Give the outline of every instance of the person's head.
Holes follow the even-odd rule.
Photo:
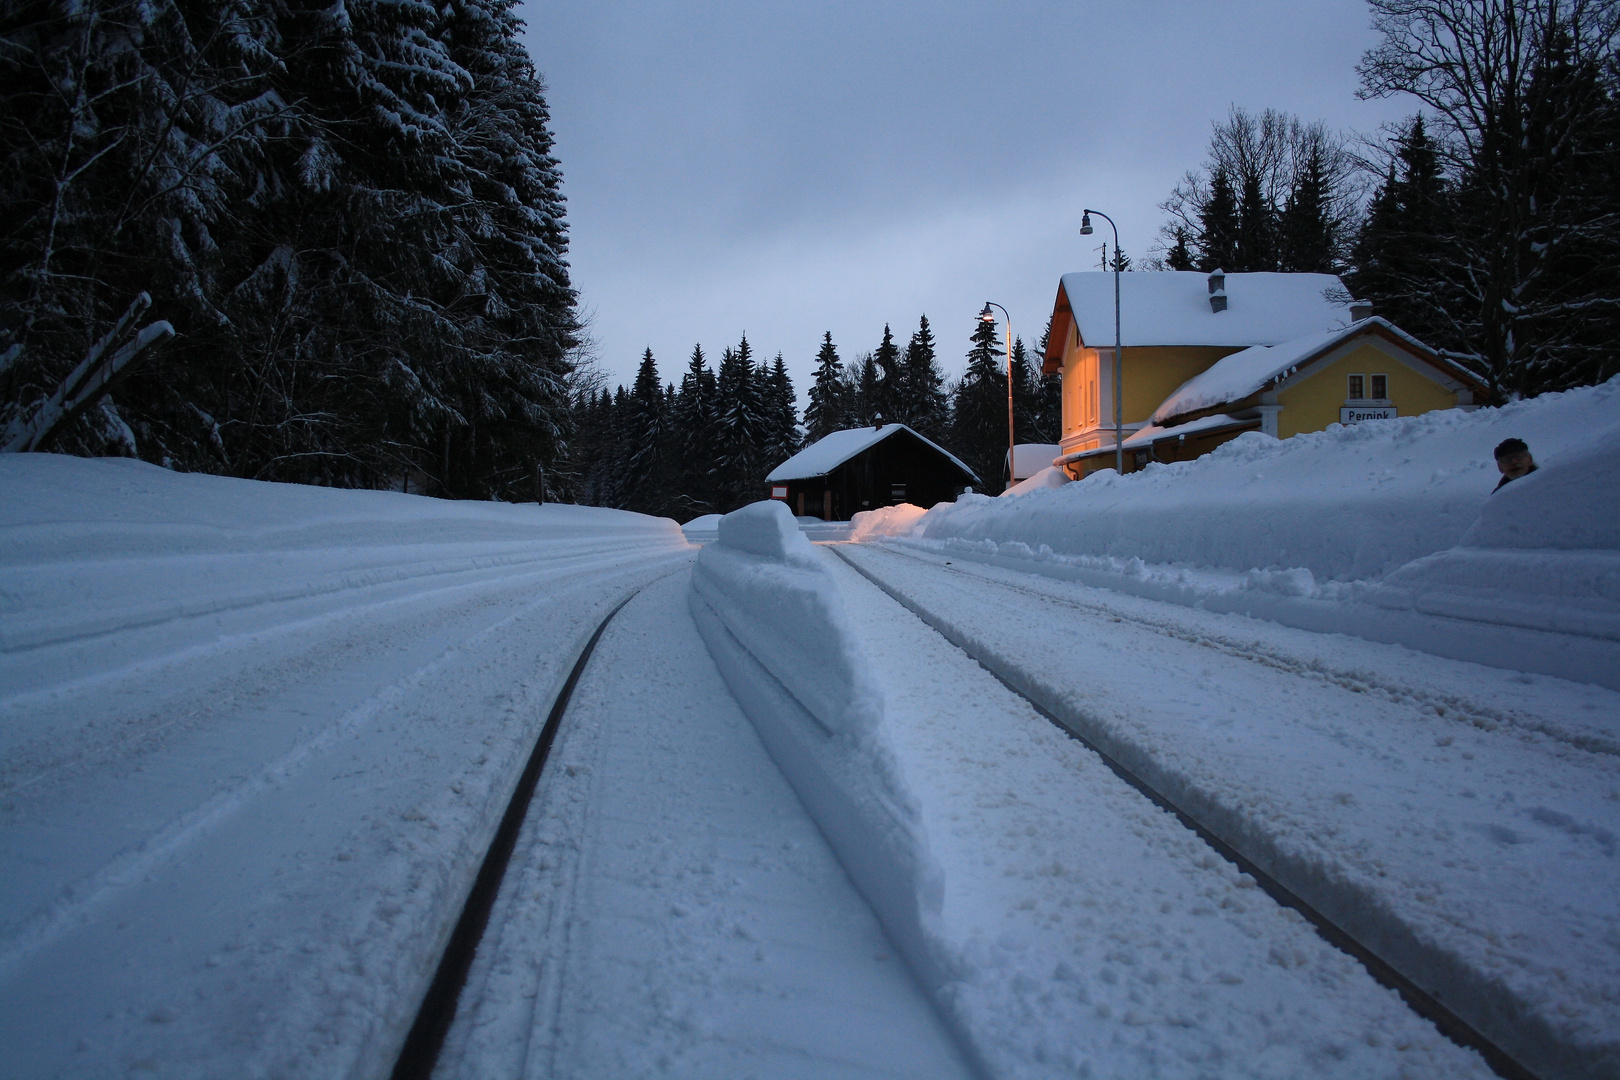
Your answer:
[[[1536,466],[1525,442],[1517,438],[1507,438],[1497,445],[1494,454],[1499,472],[1510,480],[1518,479],[1533,470]]]

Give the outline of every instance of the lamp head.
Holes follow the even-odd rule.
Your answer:
[[[979,314],[979,318],[982,322],[989,323],[994,323],[995,319],[990,304],[987,302]]]
[[[1083,213],[1082,223],[1079,231],[1081,235],[1092,235],[1094,230],[1090,220],[1089,210],[1085,210]]]

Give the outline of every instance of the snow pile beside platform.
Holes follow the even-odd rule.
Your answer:
[[[1586,453],[1557,461],[1507,486],[1491,498],[1457,547],[1408,563],[1377,584],[1368,598],[1380,607],[1620,641],[1620,433],[1614,433]]]
[[[817,822],[850,875],[915,969],[936,985],[940,979],[929,953],[924,925],[937,916],[940,899],[939,874],[920,832],[918,810],[900,775],[882,725],[882,694],[857,646],[836,584],[784,504],[769,500],[742,508],[721,520],[718,541],[703,548],[693,572],[690,599],[693,616],[718,667],[771,754]]]
[[[1066,473],[1058,466],[1047,466],[1038,471],[999,494],[998,498],[1021,496],[1036,491],[1060,488],[1070,482]]]
[[[1196,461],[1153,465],[1122,478],[1108,471],[1052,491],[1036,491],[1016,500],[969,496],[928,512],[921,534],[931,540],[1014,541],[1065,556],[1089,556],[1235,570],[1304,568],[1319,582],[1377,578],[1416,558],[1457,545],[1474,522],[1498,478],[1491,453],[1495,444],[1510,435],[1525,439],[1543,469],[1581,456],[1620,427],[1620,381],[1467,413],[1453,410],[1345,426],[1280,441],[1248,432]]]
[[[876,538],[908,535],[916,528],[927,511],[922,508],[906,502],[895,506],[883,507],[875,510],[858,512],[852,519],[850,532],[847,539],[858,542]]]
[[[1255,434],[1242,436],[1198,461],[1158,467],[1121,478],[1110,473],[1010,501],[971,496],[930,511],[901,539],[942,553],[1216,611],[1245,614],[1315,631],[1348,633],[1455,658],[1620,688],[1620,402],[1620,379],[1606,384],[1468,414],[1450,411],[1339,428],[1280,442]],[[1527,439],[1541,468],[1494,494],[1493,445],[1510,435]]]

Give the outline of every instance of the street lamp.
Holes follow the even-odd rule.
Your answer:
[[[992,307],[999,308],[1008,324],[1008,332],[1006,336],[1007,358],[1007,407],[1009,450],[1008,455],[1008,488],[1012,487],[1015,481],[1014,414],[1012,351],[1012,333],[1010,316],[1002,305],[987,301],[979,316],[982,322],[993,325],[995,320],[991,311]]]
[[[1092,235],[1093,231],[1089,215],[1096,213],[1109,223],[1114,232],[1115,248],[1114,281],[1115,285],[1116,347],[1114,351],[1114,375],[1113,382],[1116,429],[1116,473],[1123,475],[1122,401],[1121,368],[1120,300],[1120,263],[1117,227],[1110,217],[1102,212],[1084,209],[1080,235]]]

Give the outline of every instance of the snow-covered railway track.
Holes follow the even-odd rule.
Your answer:
[[[914,561],[935,571],[976,579],[1039,602],[1069,609],[1087,617],[1132,624],[1155,633],[1301,678],[1311,679],[1487,730],[1509,726],[1531,731],[1580,751],[1620,757],[1620,727],[1576,726],[1558,723],[1533,707],[1514,708],[1488,702],[1476,686],[1428,683],[1394,674],[1371,663],[1346,664],[1332,649],[1301,650],[1297,642],[1310,636],[1279,627],[1272,639],[1254,632],[1259,623],[1238,617],[1245,625],[1243,634],[1230,632],[1235,617],[1189,609],[1118,593],[1105,599],[1084,597],[1100,590],[964,558],[958,553],[945,554],[886,545],[886,553]],[[1517,681],[1530,686],[1536,677],[1517,676]],[[1387,651],[1387,647],[1375,644],[1373,650]],[[1277,638],[1291,637],[1286,646]]]
[[[1294,631],[1198,612],[1154,613],[1155,604],[1061,583],[1019,583],[1020,574],[975,565],[959,570],[941,558],[863,546],[837,549],[844,560],[1043,713],[1099,752],[1130,782],[1279,888],[1278,898],[1340,938],[1374,973],[1461,1040],[1478,1046],[1502,1075],[1608,1076],[1617,1059],[1613,1006],[1604,1004],[1616,970],[1613,915],[1616,762],[1613,754],[1567,732],[1612,739],[1615,698],[1609,691],[1437,661],[1397,648]],[[1473,679],[1528,684],[1511,723],[1483,723],[1465,710],[1435,710],[1431,703]],[[1391,692],[1343,675],[1380,663],[1392,669]],[[1350,656],[1348,665],[1319,662],[1335,648]]]
[[[1059,717],[1023,688],[1025,680],[981,649],[975,649],[973,641],[845,554],[843,544],[833,548],[854,570],[970,656],[1005,687],[1028,703],[1034,710],[1090,750],[1121,780],[1169,813],[1221,855],[1255,880],[1257,885],[1280,904],[1301,914],[1331,944],[1355,957],[1379,983],[1396,991],[1417,1012],[1455,1042],[1479,1052],[1497,1074],[1508,1080],[1539,1080],[1535,1075],[1453,1011],[1270,874],[1219,835],[1092,740],[1078,726]],[[1113,613],[1099,605],[1091,613],[1113,617]],[[1198,638],[1195,643],[1206,644],[1210,639]]]
[[[557,693],[486,851],[460,914],[434,969],[434,977],[427,989],[393,1069],[392,1080],[430,1080],[453,1020],[472,962],[482,940],[537,785],[578,682],[608,625],[645,586],[638,586],[606,613],[586,642]]]

